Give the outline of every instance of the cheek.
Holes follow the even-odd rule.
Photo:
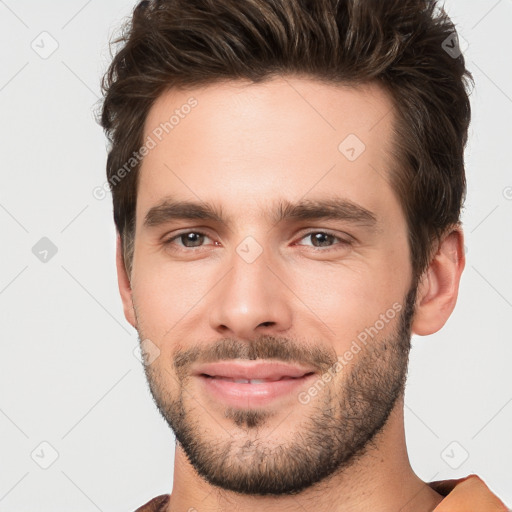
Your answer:
[[[407,284],[402,271],[390,271],[390,265],[363,263],[359,262],[349,265],[323,266],[319,264],[305,266],[293,276],[289,274],[292,288],[300,300],[297,304],[327,337],[337,340],[344,345],[348,344],[362,332],[376,324],[380,335],[390,333],[394,327],[396,313],[404,306],[402,302],[407,290]]]
[[[173,262],[149,261],[139,265],[133,281],[133,296],[140,322],[145,331],[150,331],[155,338],[159,338],[180,322],[182,322],[196,310],[200,308],[213,284],[219,279],[219,269],[215,269],[214,266],[203,261],[182,263]]]

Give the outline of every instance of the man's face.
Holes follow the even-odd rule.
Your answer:
[[[196,471],[212,484],[246,494],[279,494],[299,491],[345,467],[370,447],[398,401],[405,382],[414,291],[405,217],[389,183],[392,111],[389,99],[378,87],[350,88],[290,77],[253,85],[236,81],[187,91],[170,91],[159,98],[146,119],[144,139],[156,142],[145,158],[139,175],[134,258],[131,279],[134,324],[150,355],[145,369],[154,399]],[[184,203],[190,202],[216,213],[206,217]],[[260,379],[255,382],[233,382],[244,378]],[[331,213],[322,216],[318,210],[324,208]],[[174,115],[171,126],[161,127]]]

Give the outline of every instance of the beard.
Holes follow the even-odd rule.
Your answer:
[[[247,495],[290,495],[297,494],[316,483],[342,472],[362,457],[376,442],[399,398],[403,397],[406,382],[416,290],[414,285],[407,294],[392,333],[386,337],[376,335],[354,356],[353,361],[329,382],[308,404],[309,408],[295,431],[288,430],[285,438],[269,437],[279,425],[272,427],[271,420],[276,413],[269,408],[222,407],[223,416],[236,426],[229,431],[224,427],[215,435],[211,427],[218,423],[213,413],[207,410],[186,387],[191,378],[190,367],[193,363],[236,359],[272,359],[303,364],[325,371],[337,361],[332,352],[318,346],[306,348],[288,340],[266,335],[247,342],[231,339],[224,339],[209,347],[198,345],[187,350],[178,349],[174,354],[174,375],[162,364],[143,365],[153,399],[159,411],[173,431],[177,440],[195,471],[210,484],[225,490]],[[164,383],[173,377],[179,385],[171,391]],[[292,412],[303,406],[297,400],[297,405]]]

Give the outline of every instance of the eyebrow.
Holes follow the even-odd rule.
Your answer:
[[[304,200],[294,203],[287,200],[279,200],[273,207],[267,208],[265,213],[269,220],[275,224],[285,221],[302,220],[319,220],[328,219],[345,221],[362,226],[373,227],[377,224],[377,219],[374,213],[358,204],[346,199],[336,197],[317,200]],[[174,220],[208,220],[228,224],[232,221],[232,217],[226,217],[223,213],[221,208],[213,204],[204,202],[182,201],[167,197],[159,204],[149,209],[142,224],[146,227],[155,227]]]

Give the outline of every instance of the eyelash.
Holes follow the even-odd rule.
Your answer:
[[[352,245],[352,241],[343,239],[327,230],[312,230],[303,234],[299,240],[303,239],[314,234],[325,234],[331,236],[339,242],[339,243],[332,246],[323,247],[306,246],[313,249],[314,251],[327,252],[334,250],[339,246],[347,246]],[[208,234],[202,231],[194,230],[188,230],[180,233],[164,241],[164,246],[172,246],[175,239],[179,239],[183,236],[191,233],[204,236],[209,238]],[[205,246],[192,247],[188,248],[183,246],[178,249],[172,249],[177,251],[194,252],[203,248]]]

